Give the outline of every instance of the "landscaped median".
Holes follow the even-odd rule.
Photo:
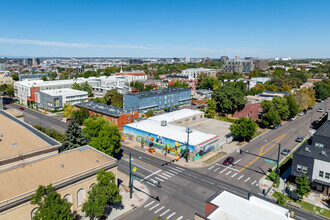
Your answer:
[[[304,201],[300,201],[300,200],[295,201],[287,195],[285,197],[284,195],[284,200],[282,204],[286,207],[289,208],[288,205],[293,206],[299,208],[301,208],[314,213],[325,217],[330,218],[330,210],[319,207]],[[275,192],[272,196],[277,199],[277,201],[283,200],[283,194],[279,192]]]
[[[287,156],[281,164],[280,162],[279,169],[280,170],[278,180],[277,178],[276,188],[278,188],[280,184],[280,178],[281,174],[282,174],[290,167],[292,163],[293,153],[295,151],[307,141],[309,140],[307,139],[298,146],[288,157]],[[266,180],[269,180],[275,183],[276,175],[276,167],[266,178]]]

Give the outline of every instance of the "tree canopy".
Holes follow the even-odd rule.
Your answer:
[[[316,98],[320,99],[324,99],[328,97],[330,97],[330,79],[325,79],[320,82],[315,83],[314,86],[315,84],[314,90],[315,88],[315,94]]]
[[[236,123],[231,124],[230,128],[231,134],[232,134],[241,138],[248,141],[250,140],[257,130],[258,125],[257,124],[252,118],[241,117],[234,122]]]
[[[74,89],[88,92],[88,97],[91,97],[92,95],[92,88],[88,83],[87,81],[85,82],[80,85],[77,83],[73,83],[72,85],[72,89]]]
[[[300,90],[296,90],[294,94],[295,99],[298,104],[300,110],[304,110],[314,105],[315,103],[315,91],[311,88],[301,88]]]
[[[85,119],[89,118],[90,115],[88,109],[84,107],[80,107],[80,109],[78,110],[73,112],[72,114],[77,122],[80,124],[78,125],[82,125]]]
[[[64,113],[63,116],[69,118],[70,118],[75,110],[75,107],[70,103],[65,103],[63,109],[64,109]]]
[[[117,93],[119,92],[115,89],[110,89],[112,90],[108,90],[104,97],[104,99],[107,103],[108,105],[112,105],[118,107],[118,108],[122,108],[123,106],[123,94]]]
[[[150,117],[154,116],[154,111],[153,110],[149,110],[145,113],[146,117]]]
[[[75,218],[71,211],[71,206],[73,205],[66,200],[68,199],[61,198],[61,195],[54,190],[51,184],[47,186],[46,187],[41,185],[39,187],[36,191],[36,193],[32,196],[31,200],[31,204],[33,205],[37,205],[38,207],[34,215],[33,219],[36,220],[48,220],[59,219],[74,220]]]
[[[74,117],[73,115],[69,120],[67,129],[65,132],[65,136],[62,141],[62,146],[60,150],[60,151],[64,151],[73,149],[87,144],[87,139],[83,133],[81,131],[81,127],[80,129],[79,124]]]
[[[303,173],[302,177],[297,177],[296,180],[297,187],[296,189],[296,193],[302,197],[305,196],[309,195],[309,194],[311,190],[310,185],[309,187],[309,182],[308,177],[304,174]]]
[[[207,108],[205,113],[205,117],[210,118],[214,118],[216,114],[216,102],[214,100],[210,99],[207,102]]]

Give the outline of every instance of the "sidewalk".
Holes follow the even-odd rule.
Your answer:
[[[121,182],[119,187],[120,191],[120,195],[122,196],[122,201],[120,204],[116,204],[106,210],[107,218],[105,219],[110,220],[115,220],[124,219],[124,216],[130,213],[137,208],[140,207],[148,200],[149,196],[149,191],[147,187],[139,181],[135,180],[134,181],[134,187],[137,189],[133,189],[132,199],[130,199],[129,187],[129,176],[119,171],[118,171],[117,175],[119,182]],[[84,220],[88,220],[89,218],[85,216],[83,216],[79,219]]]

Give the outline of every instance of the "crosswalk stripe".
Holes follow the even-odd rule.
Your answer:
[[[156,183],[158,182],[153,179],[150,179],[152,182]]]
[[[171,178],[171,176],[165,173],[162,173],[162,175],[167,176],[165,177]]]
[[[257,181],[255,180],[250,184],[252,185]]]
[[[168,178],[163,176],[159,174],[157,175],[165,179],[169,179]]]
[[[178,174],[178,172],[171,170],[168,171],[173,173]]]
[[[164,212],[159,216],[161,217],[165,214],[171,210],[169,208],[168,210]]]
[[[245,175],[241,175],[238,179],[239,180]]]
[[[176,168],[181,170],[184,171],[185,171],[185,169],[178,166]]]
[[[181,217],[177,218],[177,220],[181,220],[183,217],[184,216],[179,216]]]
[[[237,175],[237,173],[236,173],[231,176],[232,177],[233,177]]]
[[[157,204],[148,210],[150,211],[160,205],[159,203]]]
[[[182,170],[175,168],[171,168],[173,167],[169,168],[178,172],[182,172]]]
[[[214,172],[215,172],[221,168],[219,167],[215,169]]]
[[[214,168],[214,166],[210,166],[212,167],[208,168],[209,170],[213,168]]]
[[[162,182],[163,182],[165,181],[157,177],[153,177],[156,179]]]
[[[176,176],[175,175],[167,171],[165,173],[172,176]]]
[[[174,212],[166,218],[168,219],[166,220],[169,220],[172,216],[176,214],[176,212]]]
[[[162,207],[155,211],[154,214],[158,213],[160,211],[166,207],[164,206],[162,206]]]
[[[224,172],[226,169],[225,169],[221,171],[220,174]]]
[[[153,201],[148,204],[143,207],[146,208],[155,202],[156,201]]]
[[[230,174],[232,171],[228,171],[230,172],[226,173],[226,175]]]
[[[249,176],[244,182],[247,182],[250,178]]]
[[[155,186],[151,183],[146,181],[144,181],[150,185]]]

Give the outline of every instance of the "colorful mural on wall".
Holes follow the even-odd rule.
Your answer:
[[[171,139],[147,132],[134,128],[124,125],[123,127],[125,139],[129,139],[135,141],[140,142],[143,140],[148,147],[151,143],[154,147],[173,154],[178,155],[180,154],[182,150],[186,148],[186,143],[179,142]],[[215,149],[215,143],[218,141],[219,137],[217,136],[213,138],[196,146],[189,145],[189,151],[193,154],[191,159],[195,160],[207,153]]]

